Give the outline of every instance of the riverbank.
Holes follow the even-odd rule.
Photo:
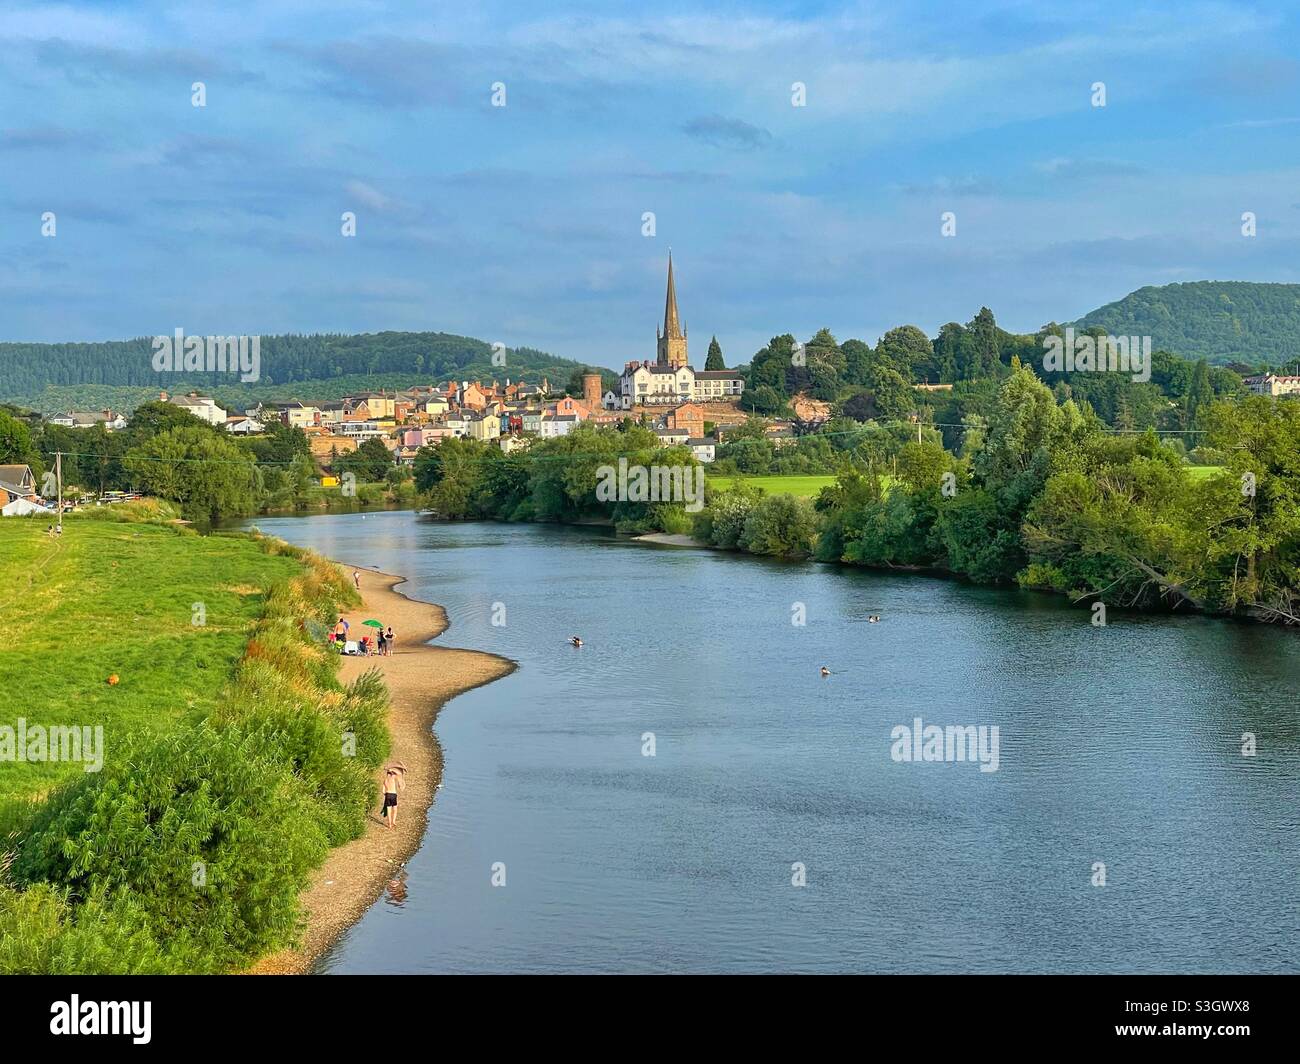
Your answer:
[[[250,969],[250,974],[305,974],[317,959],[380,895],[422,841],[429,808],[442,777],[442,752],[431,728],[442,706],[455,696],[509,674],[516,666],[509,660],[483,652],[425,645],[446,631],[449,622],[442,607],[409,598],[394,589],[405,577],[348,567],[361,573],[362,608],[347,616],[355,634],[364,618],[376,618],[393,627],[398,647],[390,657],[343,657],[339,679],[348,684],[372,667],[380,671],[391,698],[388,724],[391,740],[389,763],[401,761],[407,766],[406,787],[400,798],[398,826],[388,830],[372,809],[364,836],[335,849],[315,872],[300,899],[306,923],[299,947],[267,955]]]
[[[689,535],[664,533],[651,533],[634,537],[635,541],[666,546],[709,549],[710,545]]]

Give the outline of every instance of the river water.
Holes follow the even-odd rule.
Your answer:
[[[918,577],[636,544],[600,530],[523,525],[426,523],[406,511],[257,520],[263,530],[343,560],[409,576],[404,593],[446,606],[452,626],[439,642],[499,653],[520,663],[513,675],[452,700],[436,722],[446,767],[423,844],[398,881],[320,963],[321,972],[1279,972],[1300,970],[1300,634],[1204,618],[1110,614],[1105,628],[1058,598]],[[971,761],[895,761],[894,728],[928,724],[998,727],[997,771]],[[1257,754],[1243,757],[1243,733],[1256,736]]]

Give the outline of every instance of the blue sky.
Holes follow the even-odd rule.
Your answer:
[[[441,329],[613,366],[653,355],[668,247],[673,247],[680,304],[697,366],[715,332],[730,364],[746,360],[774,334],[811,335],[819,326],[874,342],[885,329],[910,321],[930,332],[989,305],[1005,327],[1024,331],[1079,315],[1145,284],[1204,279],[1300,281],[1300,18],[1284,3],[742,3],[713,6],[657,3],[262,3],[5,3],[0,22],[0,340],[92,340],[170,333],[217,334]],[[340,236],[340,214],[357,212],[357,237]],[[957,236],[940,237],[941,212],[956,212]],[[1242,211],[1257,213],[1258,236],[1241,236]],[[41,237],[42,212],[56,212],[57,237]],[[191,106],[192,82],[206,83],[207,107]],[[490,106],[493,82],[506,84],[506,107]],[[806,107],[791,106],[792,83],[806,84]],[[656,236],[642,236],[643,212],[655,212]],[[1090,103],[1096,81],[1105,82],[1106,107]]]

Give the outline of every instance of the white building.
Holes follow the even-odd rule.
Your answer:
[[[730,370],[696,371],[688,365],[675,367],[647,362],[627,364],[620,378],[618,395],[607,391],[603,403],[607,408],[628,410],[637,405],[675,405],[685,402],[718,402],[736,399],[743,393],[744,381],[740,375]]]
[[[659,439],[660,445],[665,446],[686,445],[690,436],[686,429],[657,428],[653,430],[655,434]]]
[[[383,437],[387,431],[374,421],[349,421],[342,422],[335,426],[335,435],[363,442],[370,439]]]
[[[743,393],[744,381],[740,375],[730,370],[703,371],[694,372],[692,396],[695,402],[725,401],[737,398]]]
[[[236,435],[256,435],[265,431],[265,425],[251,417],[239,415],[229,417],[225,423],[226,432]]]
[[[227,411],[217,405],[212,398],[199,396],[195,392],[183,397],[172,397],[167,401],[185,409],[192,414],[211,425],[217,426],[224,424],[227,418]]]
[[[687,442],[697,460],[704,464],[712,463],[715,459],[716,441],[711,438],[703,437],[701,438],[691,438]]]
[[[568,435],[580,423],[581,419],[577,414],[566,414],[554,415],[547,413],[542,416],[539,427],[539,435],[544,438],[549,438]]]

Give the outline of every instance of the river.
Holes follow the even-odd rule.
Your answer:
[[[631,543],[603,530],[526,525],[425,523],[408,511],[257,519],[262,530],[337,558],[409,576],[404,593],[446,606],[452,626],[439,642],[498,653],[520,663],[513,675],[452,700],[435,724],[446,766],[423,845],[407,866],[403,890],[380,899],[319,963],[320,972],[1296,972],[1300,930],[1300,644],[1296,632],[1197,617],[1145,616],[1111,610],[1106,627],[1093,627],[1090,612],[1052,597],[934,579]],[[998,726],[997,771],[969,761],[894,761],[893,728],[923,724]],[[1257,754],[1243,757],[1243,733],[1256,736]]]

